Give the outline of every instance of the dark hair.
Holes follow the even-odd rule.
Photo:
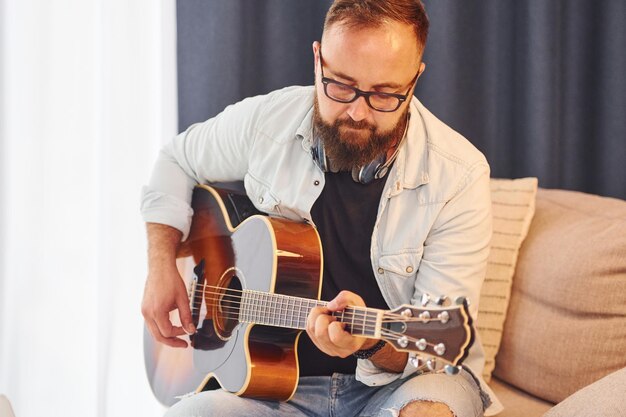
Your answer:
[[[426,43],[429,25],[429,21],[421,0],[335,0],[328,11],[326,15],[324,26],[324,32],[334,24],[339,23],[348,27],[376,27],[381,25],[387,20],[393,20],[413,26],[421,54]]]

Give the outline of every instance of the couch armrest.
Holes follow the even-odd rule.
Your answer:
[[[543,417],[621,417],[626,416],[626,367],[613,373],[578,391],[567,398],[546,413]]]

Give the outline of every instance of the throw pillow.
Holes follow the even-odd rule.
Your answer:
[[[517,388],[550,402],[557,403],[582,388],[626,366],[626,201],[571,191],[538,189],[536,212],[528,234],[520,250],[504,332],[494,375]]]
[[[490,252],[485,280],[481,292],[476,328],[485,350],[485,365],[483,375],[485,381],[489,382],[495,365],[495,357],[498,352],[502,336],[503,328],[510,297],[512,281],[520,247],[528,231],[535,209],[535,199],[538,182],[536,178],[507,179],[495,179],[491,180],[491,191],[493,218],[493,231]]]

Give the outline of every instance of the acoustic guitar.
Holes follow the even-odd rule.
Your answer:
[[[188,348],[172,348],[158,342],[144,328],[144,352],[146,369],[152,390],[162,404],[171,405],[187,394],[220,387],[235,394],[249,397],[286,401],[295,393],[299,376],[297,350],[298,337],[306,325],[306,319],[311,309],[328,303],[319,299],[322,279],[323,261],[319,236],[315,228],[307,223],[266,216],[258,212],[244,194],[232,187],[214,187],[201,185],[195,188],[192,203],[194,213],[189,237],[182,243],[177,255],[179,269],[188,286],[192,316],[197,332],[189,337]],[[414,352],[420,354],[411,361],[416,366],[437,372],[457,373],[473,341],[474,333],[466,300],[460,299],[453,305],[443,306],[442,297],[435,303],[425,295],[420,306],[404,305],[389,311],[371,308],[353,307],[332,314],[352,334],[375,339],[383,339],[399,351]],[[175,312],[170,317],[174,323],[180,323]]]

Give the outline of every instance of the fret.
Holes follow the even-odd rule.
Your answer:
[[[277,327],[280,323],[280,305],[278,302],[278,300],[274,294],[273,294],[269,297],[272,297],[272,325]]]
[[[284,313],[284,317],[283,326],[287,328],[289,328],[288,317],[289,319],[289,305],[290,297],[284,297],[283,300]]]
[[[247,296],[247,293],[244,291],[242,294],[240,305],[239,314],[239,321],[242,322],[247,322],[248,320]]]
[[[249,317],[249,322],[254,323],[256,320],[255,314],[256,315],[258,311],[257,306],[257,296],[256,292],[252,291],[249,292],[250,302],[248,303]]]
[[[258,295],[256,292],[252,291],[249,293],[251,294],[250,313],[250,322],[255,323],[256,323],[257,319],[258,311]]]
[[[239,321],[250,322],[251,320],[251,312],[252,314],[251,304],[252,294],[244,289],[242,293],[240,305],[240,316],[241,320]]]
[[[267,302],[267,310],[265,310],[265,316],[263,321],[270,326],[272,323],[273,314],[272,314],[274,306],[272,303],[272,298],[271,294],[267,294],[265,298],[266,298]]]
[[[267,310],[267,297],[265,293],[259,293],[260,299],[261,308],[259,310],[259,314],[257,322],[260,324],[265,324],[265,320],[263,320],[263,315],[262,317],[261,312],[266,312]]]
[[[253,323],[259,321],[258,314],[259,316],[259,294],[253,291],[252,296],[252,303],[251,308],[250,321]]]
[[[305,329],[306,327],[306,318],[303,318],[302,315],[302,303],[303,299],[301,298],[297,301],[299,301],[298,314],[298,322],[299,326],[297,326],[301,329]]]
[[[365,335],[365,331],[367,319],[367,310],[365,310],[363,314],[362,321],[361,331],[361,335]]]
[[[252,321],[256,323],[257,322],[259,321],[260,301],[260,295],[256,292],[254,292],[253,299],[253,303],[254,313],[252,316]]]
[[[271,293],[268,295],[269,301],[269,311],[268,324],[272,325],[276,325],[275,320],[276,314],[275,316],[276,307],[274,298]]]
[[[272,313],[272,298],[269,294],[265,294],[265,304],[266,308],[263,311],[263,323],[266,324],[273,324],[271,323]]]
[[[290,328],[295,328],[294,323],[294,318],[295,302],[295,298],[291,297],[289,299],[289,304],[288,302],[290,313]]]
[[[353,333],[354,331],[354,317],[355,319],[354,309],[351,309],[352,311],[351,323],[350,328],[350,332]]]
[[[263,316],[261,322],[268,325],[270,324],[271,310],[272,305],[271,303],[271,299],[269,294],[264,294],[265,304],[263,311]]]
[[[305,327],[306,329],[306,319],[308,316],[308,315],[312,309],[316,305],[316,301],[312,300],[307,300],[307,305],[305,317],[304,316]]]
[[[280,303],[280,308],[278,316],[281,328],[282,327],[286,327],[287,325],[287,313],[285,310],[285,300],[283,299],[279,299]]]

